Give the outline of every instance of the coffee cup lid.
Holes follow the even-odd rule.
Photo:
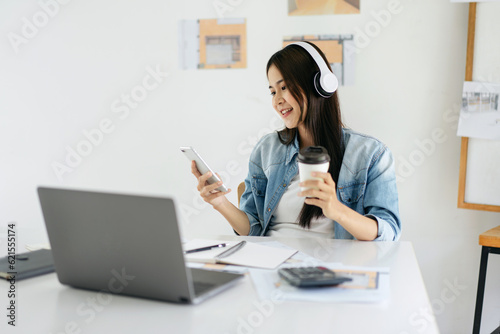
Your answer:
[[[330,160],[330,157],[325,147],[319,146],[310,146],[300,150],[298,160],[303,163],[314,164],[319,164],[331,161]]]

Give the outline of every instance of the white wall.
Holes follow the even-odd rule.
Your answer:
[[[499,214],[456,209],[460,139],[455,137],[465,62],[468,4],[452,4],[447,0],[395,0],[397,11],[380,26],[373,15],[389,8],[390,0],[362,0],[362,15],[287,17],[286,1],[231,1],[235,6],[226,16],[247,18],[248,64],[247,69],[184,71],[178,70],[177,22],[181,19],[216,18],[215,1],[71,1],[63,6],[41,27],[20,45],[17,53],[9,40],[10,32],[21,36],[25,18],[31,22],[42,11],[38,1],[4,1],[0,2],[0,176],[0,220],[4,226],[11,221],[17,222],[21,243],[47,242],[35,187],[43,185],[176,196],[182,208],[183,228],[186,233],[232,233],[223,219],[200,202],[188,162],[177,149],[182,145],[193,145],[216,170],[228,173],[227,183],[235,192],[228,197],[234,201],[237,184],[246,176],[249,152],[256,138],[280,125],[272,109],[265,73],[265,65],[270,55],[280,48],[282,37],[297,34],[355,33],[361,39],[361,32],[371,28],[372,37],[365,38],[357,56],[355,85],[338,89],[345,123],[354,129],[376,136],[388,144],[396,158],[403,232],[402,239],[413,243],[439,326],[443,333],[468,333],[472,325],[480,250],[477,244],[478,234],[499,224]],[[82,132],[99,127],[103,121],[112,129],[72,171],[58,179],[52,168],[54,162],[64,163],[68,147],[75,149],[86,139]],[[150,68],[169,73],[127,117],[112,111],[112,105],[141,84]],[[499,325],[500,287],[491,284],[500,274],[500,260],[491,257],[483,326],[491,329]],[[427,324],[417,308],[418,317],[408,314],[408,333],[417,333]]]

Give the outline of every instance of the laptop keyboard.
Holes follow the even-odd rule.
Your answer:
[[[193,282],[193,283],[195,294],[196,295],[198,296],[211,289],[215,286],[215,284],[197,281]]]

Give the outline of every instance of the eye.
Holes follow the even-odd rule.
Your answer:
[[[286,90],[286,86],[282,86],[281,88],[282,90]]]
[[[273,96],[277,93],[274,92],[270,92],[270,95]]]

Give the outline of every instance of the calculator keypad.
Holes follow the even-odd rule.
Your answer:
[[[351,280],[350,278],[337,276],[334,272],[324,267],[296,267],[292,268],[283,268],[278,271],[280,276],[291,284],[295,286],[304,287],[313,286],[336,285]]]

